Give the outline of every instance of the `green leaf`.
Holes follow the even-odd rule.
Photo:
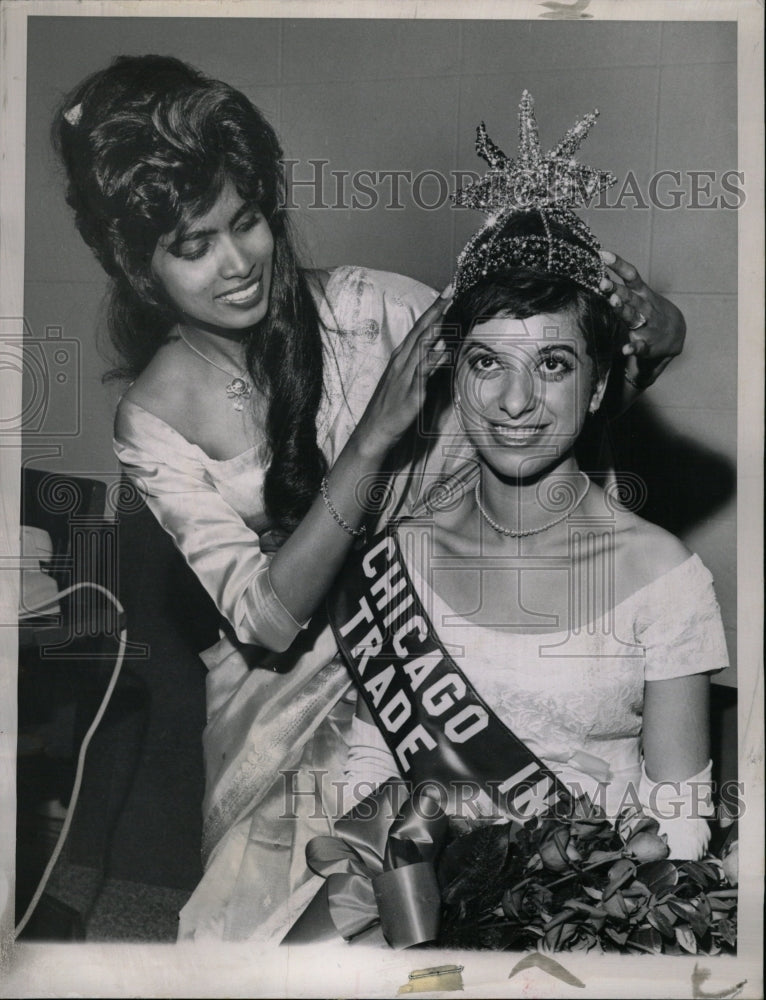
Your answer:
[[[662,939],[659,933],[653,928],[639,928],[631,934],[627,942],[642,951],[652,954],[659,954],[662,950]]]
[[[648,912],[646,916],[647,922],[662,934],[666,939],[674,939],[675,936],[673,924],[660,911],[662,907],[656,907]]]
[[[630,912],[621,894],[618,890],[609,897],[602,900],[602,906],[608,915],[618,920],[625,920],[630,916]]]
[[[563,928],[560,924],[559,926],[555,926],[546,931],[543,937],[543,944],[548,948],[554,951],[559,950],[559,946],[563,930]]]
[[[579,929],[578,925],[571,923],[565,923],[561,929],[561,933],[559,939],[559,948],[561,948],[574,939],[577,935]]]
[[[521,920],[521,907],[524,895],[524,888],[508,889],[502,897],[502,908],[505,915],[511,919],[517,920]]]
[[[692,861],[687,861],[680,865],[680,873],[687,876],[693,882],[701,888],[705,890],[713,888],[720,883],[720,879],[716,870],[710,865]]]
[[[622,852],[618,850],[611,851],[593,850],[588,857],[586,863],[589,868],[608,862],[614,861],[618,859],[622,858]]]
[[[677,922],[677,913],[676,915],[665,901],[655,907],[654,912],[661,914],[671,926],[675,925]]]
[[[581,934],[575,942],[571,946],[571,952],[579,952],[581,951],[588,952],[594,948],[597,944],[597,935],[589,933],[587,934]]]
[[[731,910],[737,906],[737,901],[733,900],[716,898],[711,898],[708,895],[708,900],[714,913],[725,913]]]
[[[605,902],[623,885],[629,880],[633,878],[636,868],[633,862],[621,857],[612,867],[609,871],[609,882],[603,892],[602,900]]]
[[[633,877],[636,870],[636,865],[630,860],[626,858],[620,858],[609,870],[609,876],[610,880],[620,879],[624,881],[629,877]]]
[[[606,927],[605,930],[607,936],[619,946],[623,947],[628,937],[628,932],[617,931],[615,928],[610,927]]]
[[[705,894],[701,894],[695,899],[694,904],[700,917],[706,921],[708,925],[712,917],[712,907]]]
[[[577,899],[569,899],[564,904],[565,907],[581,913],[586,913],[592,916],[600,918],[605,917],[606,913],[603,909],[596,907]]]
[[[722,918],[717,925],[717,931],[723,940],[733,947],[736,945],[736,928],[733,922],[727,918]]]
[[[692,930],[700,937],[704,935],[708,928],[710,922],[700,912],[698,908],[693,901],[682,901],[672,900],[668,904],[672,911],[678,916],[686,919]]]
[[[692,954],[697,954],[698,951],[696,937],[688,924],[678,924],[675,928],[675,935],[677,943],[686,951]]]
[[[623,894],[626,898],[636,898],[647,897],[651,894],[649,888],[642,882],[636,879],[635,879],[627,886],[623,886],[622,890]]]
[[[674,886],[678,883],[678,870],[672,862],[665,860],[661,860],[646,863],[639,865],[636,871],[636,878],[645,885],[651,892],[656,893]]]
[[[634,925],[640,925],[644,920],[649,910],[649,906],[648,903],[643,903],[633,914],[630,918],[630,923]]]
[[[572,917],[576,915],[576,911],[570,908],[566,908],[557,914],[545,925],[544,929],[546,933],[553,928],[561,924],[571,920]]]

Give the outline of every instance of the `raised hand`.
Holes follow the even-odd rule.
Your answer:
[[[361,484],[378,474],[387,453],[411,425],[423,404],[427,379],[434,370],[446,360],[448,354],[440,340],[440,320],[451,302],[452,290],[449,286],[420,317],[392,356],[356,428],[325,478],[319,494],[307,514],[288,539],[280,546],[280,538],[272,536],[264,540],[264,550],[276,552],[269,566],[269,578],[277,598],[296,622],[305,622],[326,594],[364,520],[370,513],[367,491],[359,488]]]
[[[623,354],[644,361],[665,362],[681,353],[685,341],[686,326],[683,314],[673,303],[649,287],[643,280],[634,265],[626,261],[610,250],[602,250],[601,256],[605,264],[621,279],[622,284],[605,277],[601,285],[602,291],[611,293],[609,302],[629,327],[629,340],[622,348]]]
[[[453,289],[450,284],[426,311],[420,316],[404,339],[392,355],[354,434],[360,449],[374,453],[385,453],[397,442],[413,422],[423,405],[428,377],[448,358],[441,335],[440,322],[452,299]]]

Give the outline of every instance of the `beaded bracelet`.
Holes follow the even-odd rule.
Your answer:
[[[320,490],[323,501],[328,511],[336,523],[347,533],[353,537],[359,539],[365,542],[367,534],[366,526],[362,525],[357,528],[353,528],[342,516],[337,510],[330,499],[328,491],[328,484],[327,477],[323,476],[320,486]]]

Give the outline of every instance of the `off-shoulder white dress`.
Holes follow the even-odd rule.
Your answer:
[[[270,558],[260,550],[259,535],[270,527],[261,490],[270,455],[262,445],[228,460],[216,461],[162,420],[129,400],[123,400],[113,446],[123,467],[140,486],[153,513],[169,533],[235,633],[202,654],[207,667],[207,725],[204,735],[206,778],[203,837],[205,876],[182,913],[180,937],[244,938],[253,932],[304,875],[303,843],[295,843],[296,823],[284,812],[285,778],[279,772],[334,765],[343,732],[353,715],[353,698],[347,695],[349,680],[322,612],[302,626],[294,620],[271,587],[268,570]],[[437,293],[405,276],[343,266],[331,273],[319,306],[324,350],[324,392],[318,416],[318,443],[331,465],[356,425],[392,353]],[[311,796],[295,797],[297,814],[306,813],[305,836],[330,830],[326,819],[315,819]]]
[[[408,565],[414,585],[437,633],[468,680],[501,719],[566,784],[575,796],[585,793],[613,818],[635,802],[642,764],[641,733],[645,683],[720,670],[729,665],[723,627],[711,574],[695,554],[575,631],[512,631],[482,626],[457,614],[431,588],[415,566]],[[395,760],[375,727],[354,722],[346,773],[350,782],[376,785],[398,772]]]
[[[403,546],[401,554],[422,604],[443,644],[474,688],[497,715],[559,778],[575,796],[586,794],[614,819],[622,809],[636,806],[642,762],[641,734],[645,683],[719,670],[729,665],[723,628],[710,573],[695,554],[574,632],[522,633],[478,625],[455,613],[427,583],[413,559],[419,546]],[[343,736],[349,750],[342,770],[347,807],[389,778],[400,776],[397,764],[376,726],[354,718]],[[301,885],[257,935],[278,943],[323,884],[316,875]],[[467,820],[494,810],[487,795],[470,798],[471,805],[455,813]],[[465,788],[463,772],[459,783]]]

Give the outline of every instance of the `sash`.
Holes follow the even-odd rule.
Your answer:
[[[429,785],[446,796],[451,810],[476,803],[488,796],[499,815],[523,822],[537,814],[554,810],[561,815],[571,810],[572,796],[558,778],[497,716],[470,684],[435,632],[407,571],[393,524],[361,550],[355,551],[347,562],[328,602],[329,619],[348,668],[405,780],[417,786]]]

